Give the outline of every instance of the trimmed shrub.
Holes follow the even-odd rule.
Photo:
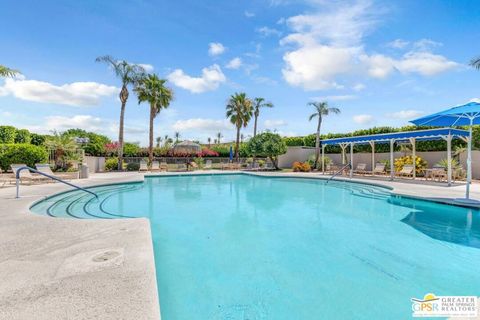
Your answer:
[[[33,145],[39,146],[43,145],[46,140],[46,136],[44,135],[37,134],[35,133],[31,133],[30,135],[31,139],[30,143]]]
[[[413,157],[410,155],[402,157],[401,157],[394,160],[394,164],[395,170],[396,172],[401,171],[406,164],[413,164]],[[425,160],[418,156],[416,156],[416,161],[415,166],[416,170],[415,170],[417,175],[423,173],[423,170],[427,168],[427,163]]]
[[[286,145],[289,146],[304,146],[304,137],[284,137],[283,139]]]
[[[114,157],[115,158],[108,158],[105,162],[105,169],[106,171],[110,171],[117,170],[118,166],[118,158]]]
[[[140,164],[138,163],[128,163],[126,167],[126,170],[129,171],[139,171],[140,167]]]
[[[11,126],[0,126],[0,144],[11,144],[15,143],[15,139],[17,131],[15,127]]]
[[[126,157],[137,157],[140,150],[140,146],[139,148],[138,144],[126,142],[125,144],[124,142],[123,152],[123,156]]]
[[[292,166],[293,171],[296,172],[309,172],[311,171],[311,167],[308,163],[308,162],[303,163],[301,162],[294,162]]]
[[[26,164],[27,166],[34,167],[36,163],[44,163],[48,161],[48,154],[44,147],[36,146],[28,144],[0,144],[0,168],[5,171],[10,169],[10,164]]]

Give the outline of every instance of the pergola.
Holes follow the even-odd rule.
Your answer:
[[[372,151],[372,171],[375,165],[375,144],[380,143],[385,144],[390,143],[390,179],[394,180],[394,146],[396,142],[405,143],[410,143],[412,146],[412,158],[416,159],[416,141],[446,140],[447,144],[447,162],[448,160],[447,177],[448,185],[451,186],[452,175],[451,140],[458,138],[468,142],[469,138],[469,132],[465,130],[454,129],[450,128],[439,128],[434,129],[414,131],[398,132],[393,133],[369,135],[349,137],[321,140],[322,150],[322,172],[325,172],[324,164],[325,148],[328,145],[339,145],[342,150],[342,162],[345,158],[346,150],[350,145],[350,177],[353,177],[353,149],[355,145],[370,144]],[[416,174],[415,161],[413,161],[414,170],[413,171],[413,177],[415,180]]]

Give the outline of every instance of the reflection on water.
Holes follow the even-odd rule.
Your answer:
[[[480,214],[478,210],[451,206],[436,206],[431,203],[424,201],[419,201],[407,199],[396,200],[390,200],[394,204],[409,207],[415,209],[404,218],[401,221],[430,237],[439,240],[480,249]]]

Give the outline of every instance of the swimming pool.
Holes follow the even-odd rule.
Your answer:
[[[392,196],[386,189],[369,185],[298,178],[269,178],[238,174],[158,177],[147,177],[145,182],[96,187],[91,189],[99,194],[99,200],[83,192],[73,191],[57,195],[35,204],[31,209],[35,213],[54,216],[84,218],[146,217],[151,220],[162,319],[405,319],[411,316],[411,297],[422,297],[429,292],[439,295],[480,295],[480,213],[476,210]]]

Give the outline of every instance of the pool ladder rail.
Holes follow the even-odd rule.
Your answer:
[[[20,172],[23,170],[28,170],[32,172],[36,173],[51,179],[62,183],[77,189],[93,195],[94,196],[98,199],[98,195],[95,193],[91,191],[61,179],[56,177],[37,170],[33,168],[26,166],[22,166],[16,170],[15,176],[16,180],[16,198],[20,197],[19,193],[20,183]]]
[[[327,181],[326,183],[330,182],[332,180],[338,175],[343,172],[346,168],[348,168],[352,169],[352,167],[350,163],[349,163],[345,165],[331,176]]]

